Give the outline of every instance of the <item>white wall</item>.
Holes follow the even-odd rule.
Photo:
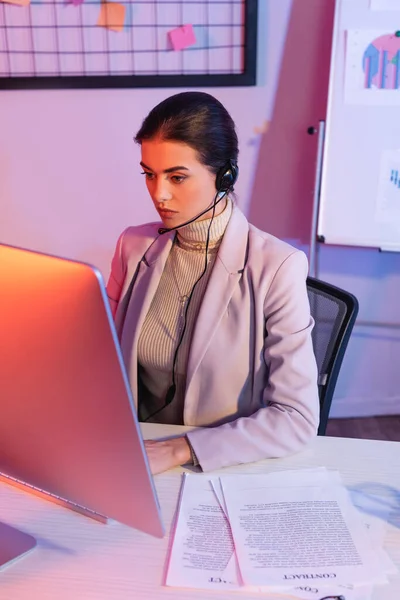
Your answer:
[[[400,301],[400,254],[380,253],[375,249],[338,247],[320,245],[319,256],[319,277],[354,293],[358,299],[360,306],[359,317],[353,332],[338,381],[331,413],[332,417],[341,417],[400,414]]]

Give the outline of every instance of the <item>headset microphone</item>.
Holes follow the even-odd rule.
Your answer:
[[[226,196],[226,192],[223,192],[220,198],[218,198],[219,193],[218,191],[211,206],[210,206],[193,218],[181,224],[174,227],[168,228],[159,227],[158,232],[161,235],[181,228],[192,223],[211,210],[213,210],[218,203]]]

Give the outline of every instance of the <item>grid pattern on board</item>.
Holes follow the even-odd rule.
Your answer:
[[[245,72],[245,51],[248,34],[246,30],[247,3],[254,0],[120,0],[117,4],[122,5],[123,18],[110,13],[105,26],[98,24],[99,18],[107,3],[96,0],[31,0],[30,4],[24,6],[11,3],[16,0],[0,0],[0,79],[46,77],[50,78],[100,76],[129,76],[192,75],[239,75]],[[174,48],[170,32],[179,29],[181,34],[188,26],[194,34],[186,47],[179,49]]]

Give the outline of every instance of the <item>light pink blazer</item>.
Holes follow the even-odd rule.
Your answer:
[[[198,316],[189,352],[184,410],[184,424],[205,427],[190,432],[188,436],[203,470],[207,471],[226,466],[255,461],[268,457],[282,457],[302,449],[316,434],[319,418],[317,371],[311,339],[312,320],[305,284],[308,268],[304,253],[249,224],[242,212],[235,206],[219,249]],[[141,226],[130,227],[123,232],[118,241],[107,289],[135,402],[138,394],[137,365],[137,347],[140,330],[157,288],[175,233],[158,235],[159,222]]]

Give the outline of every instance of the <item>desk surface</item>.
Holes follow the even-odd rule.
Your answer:
[[[165,598],[184,598],[188,600],[203,600],[207,598],[232,598],[232,594],[168,588],[161,586],[169,542],[169,529],[176,506],[182,467],[154,477],[167,530],[167,536],[161,541],[114,522],[104,525],[56,505],[4,484],[0,484],[0,520],[33,535],[38,541],[37,549],[0,572],[0,598],[6,600],[29,600],[39,598],[43,600],[102,600],[139,600]],[[389,504],[395,508],[387,528],[385,548],[394,562],[400,567],[400,444],[396,442],[373,441],[323,437],[318,437],[308,449],[289,458],[268,460],[223,470],[224,473],[258,473],[287,469],[320,466],[339,470],[346,486],[382,496],[382,506]],[[400,575],[395,575],[389,585],[375,588],[373,596],[375,600],[400,600]],[[143,425],[143,433],[146,438],[167,436],[183,432],[190,428],[150,425]],[[261,595],[240,593],[237,597],[246,600],[260,599]]]

